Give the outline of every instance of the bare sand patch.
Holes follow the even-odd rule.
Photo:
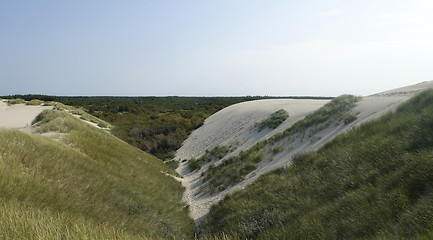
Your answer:
[[[0,127],[11,128],[17,128],[26,131],[30,131],[31,122],[41,112],[46,109],[52,109],[52,106],[31,106],[23,104],[8,105],[3,99],[0,103]]]

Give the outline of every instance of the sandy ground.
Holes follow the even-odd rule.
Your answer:
[[[251,101],[233,105],[222,110],[209,117],[202,126],[193,132],[177,152],[176,158],[181,162],[177,170],[183,176],[182,183],[186,188],[184,200],[190,207],[190,216],[198,222],[208,213],[211,205],[217,203],[226,195],[243,188],[254,181],[261,175],[279,167],[290,166],[293,156],[298,153],[317,149],[337,135],[361,124],[381,116],[385,113],[394,109],[400,104],[424,89],[433,88],[433,81],[429,81],[364,97],[357,105],[353,111],[359,113],[357,120],[348,125],[331,125],[307,139],[294,138],[290,143],[286,140],[280,143],[286,149],[273,157],[272,161],[266,158],[259,164],[257,170],[247,175],[244,181],[217,194],[211,195],[202,195],[199,190],[201,184],[201,173],[207,170],[210,164],[205,164],[200,171],[190,173],[186,161],[181,160],[200,157],[206,150],[210,150],[219,145],[237,146],[236,150],[219,161],[223,161],[227,158],[249,148],[258,142],[267,139],[275,134],[283,131],[297,121],[329,102],[325,100],[291,100],[287,99]],[[260,132],[252,130],[255,123],[264,120],[272,113],[280,109],[286,109],[290,116],[284,123],[274,130],[264,130]]]
[[[31,128],[30,128],[32,120],[41,112],[46,109],[52,109],[52,106],[30,106],[23,104],[18,104],[9,106],[5,100],[0,100],[0,127],[11,128],[17,128],[26,131],[31,131]]]

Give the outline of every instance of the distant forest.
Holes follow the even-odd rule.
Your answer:
[[[28,101],[33,99],[37,99],[45,101],[56,101],[68,105],[81,108],[87,112],[110,123],[114,126],[112,133],[116,136],[132,145],[137,147],[144,151],[152,154],[165,161],[174,158],[175,151],[180,148],[183,142],[193,130],[201,126],[206,118],[218,111],[230,105],[242,102],[263,99],[275,99],[279,98],[300,99],[331,99],[331,97],[312,97],[308,96],[296,97],[280,97],[258,96],[232,97],[108,97],[104,96],[100,97],[71,97],[36,95],[15,95],[11,96],[3,96],[4,99],[20,98]]]

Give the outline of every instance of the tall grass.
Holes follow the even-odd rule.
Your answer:
[[[28,100],[26,104],[29,105],[38,106],[43,104],[44,102],[44,101],[36,99],[33,99],[29,101]]]
[[[297,157],[291,167],[274,171],[259,178],[257,182],[244,190],[227,197],[218,204],[212,207],[209,215],[200,228],[202,235],[216,236],[225,233],[232,233],[241,238],[276,239],[408,239],[416,238],[427,239],[433,235],[433,140],[433,90],[428,90],[399,107],[395,113],[390,113],[375,122],[371,122],[338,137],[316,152],[305,154]]]
[[[17,104],[21,104],[27,102],[23,99],[19,98],[14,98],[16,99],[12,99],[8,100],[8,103],[12,105]]]
[[[131,235],[118,228],[103,226],[105,225],[91,223],[82,217],[73,217],[64,213],[55,213],[47,209],[40,209],[27,206],[17,201],[10,201],[6,203],[0,202],[0,239],[35,239],[39,240],[52,239],[135,239],[147,239],[146,237],[137,235]]]
[[[188,216],[188,210],[181,201],[184,187],[163,172],[174,174],[172,170],[159,160],[137,149],[114,137],[107,132],[93,127],[66,113],[55,111],[44,111],[38,118],[40,132],[57,131],[65,133],[60,143],[46,137],[26,134],[17,130],[0,130],[0,199],[3,207],[12,210],[1,217],[5,219],[16,218],[17,223],[15,229],[7,231],[20,233],[20,224],[26,222],[29,216],[22,212],[35,213],[35,223],[52,224],[42,229],[53,229],[61,234],[76,231],[79,236],[89,235],[99,239],[123,237],[139,238],[143,237],[154,238],[191,238],[194,230],[194,223]],[[40,234],[31,227],[22,233],[23,238]],[[58,226],[63,226],[62,221],[70,222],[69,227],[58,229]],[[2,220],[1,226],[15,226]]]
[[[199,158],[195,159],[195,158],[189,160],[188,162],[190,171],[194,171],[200,169],[204,163],[212,161],[216,161],[221,159],[225,157],[228,153],[234,151],[232,150],[236,150],[231,146],[218,145],[218,146],[209,151],[207,149],[205,154]]]

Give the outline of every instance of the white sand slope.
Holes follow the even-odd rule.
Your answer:
[[[0,127],[11,128],[17,128],[26,131],[30,131],[31,122],[39,113],[46,109],[52,109],[52,106],[31,106],[23,104],[17,104],[9,106],[5,100],[0,100]]]
[[[376,118],[393,109],[417,93],[428,88],[433,88],[433,81],[418,84],[364,97],[357,104],[353,112],[359,112],[357,120],[347,125],[332,125],[316,133],[309,139],[298,139],[290,143],[286,141],[279,143],[284,147],[283,151],[272,157],[273,161],[265,160],[259,163],[258,168],[247,176],[244,181],[217,194],[211,195],[202,195],[199,190],[201,184],[201,173],[207,169],[211,163],[205,164],[201,170],[190,173],[186,161],[181,161],[202,156],[206,150],[210,150],[219,145],[231,146],[236,145],[237,149],[219,161],[223,161],[230,156],[236,155],[241,151],[249,148],[255,144],[285,130],[293,124],[319,108],[328,102],[327,100],[292,100],[288,99],[251,101],[230,106],[216,113],[207,119],[203,125],[192,133],[177,152],[176,157],[181,162],[177,171],[184,176],[182,183],[186,188],[184,200],[190,207],[190,214],[194,220],[199,221],[209,210],[211,205],[221,200],[224,196],[253,182],[261,175],[274,169],[285,166],[289,166],[294,155],[298,153],[317,149],[337,135],[350,129],[355,126]],[[264,130],[260,132],[252,130],[255,123],[264,120],[272,113],[280,109],[285,109],[291,116],[275,130]]]
[[[282,131],[297,121],[303,118],[308,114],[318,109],[330,100],[278,99],[271,99],[269,100],[259,100],[240,103],[225,108],[206,119],[203,126],[195,130],[183,144],[176,154],[176,159],[189,159],[199,157],[204,154],[206,149],[212,149],[219,145],[228,145],[237,143],[239,145],[238,149],[247,149],[259,141],[268,138],[277,133]],[[251,131],[255,123],[259,122],[269,117],[271,113],[284,108],[289,114],[289,118],[275,130],[271,132],[264,130],[259,133]]]

